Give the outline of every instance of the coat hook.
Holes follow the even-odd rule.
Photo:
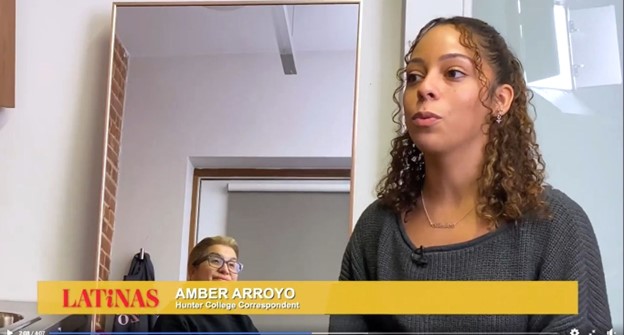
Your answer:
[[[144,250],[142,247],[140,250],[140,260],[143,260],[144,258]]]

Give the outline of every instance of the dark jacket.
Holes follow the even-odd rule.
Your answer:
[[[113,332],[151,332],[156,320],[156,315],[130,315],[122,314],[115,316],[113,324]],[[155,279],[154,268],[148,253],[137,253],[133,258],[128,274],[124,276],[123,281],[154,281]]]
[[[239,333],[246,332],[259,333],[254,325],[250,317],[246,315],[212,315],[202,314],[200,315],[161,315],[157,320],[153,330],[155,332],[237,332]]]

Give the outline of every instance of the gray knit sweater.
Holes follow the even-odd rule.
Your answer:
[[[545,193],[553,217],[550,222],[526,219],[515,223],[507,223],[497,230],[468,242],[444,246],[424,248],[422,253],[427,264],[423,266],[423,260],[406,234],[398,215],[383,206],[377,201],[370,205],[361,216],[348,243],[343,259],[340,280],[567,280],[579,281],[578,315],[349,315],[334,315],[330,317],[329,332],[351,332],[358,331],[381,332],[548,332],[569,334],[573,328],[577,328],[580,334],[604,334],[612,327],[601,258],[594,231],[588,218],[580,206],[560,191],[548,188]],[[428,302],[414,300],[415,305]]]

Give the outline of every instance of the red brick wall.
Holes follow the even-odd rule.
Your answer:
[[[117,187],[120,146],[121,140],[121,130],[127,72],[128,56],[125,49],[118,39],[116,39],[114,49],[110,111],[108,130],[107,157],[106,164],[104,208],[104,214],[101,238],[100,263],[99,280],[108,280],[110,265],[111,246],[114,228]]]
[[[115,38],[112,72],[111,100],[109,113],[108,134],[106,157],[105,192],[104,201],[104,212],[101,236],[101,248],[99,251],[99,280],[105,281],[109,279],[109,274],[111,258],[110,259],[112,241],[114,229],[118,174],[119,168],[119,159],[121,139],[121,131],[123,111],[125,98],[125,88],[127,75],[128,55],[126,50],[119,40]],[[97,320],[98,328],[102,329],[104,325],[104,319],[102,315],[98,315]]]

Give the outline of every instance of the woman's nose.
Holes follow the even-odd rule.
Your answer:
[[[419,83],[418,88],[418,94],[419,100],[424,101],[435,100],[439,98],[439,93],[436,87],[435,83],[435,79],[433,75],[428,75]]]

